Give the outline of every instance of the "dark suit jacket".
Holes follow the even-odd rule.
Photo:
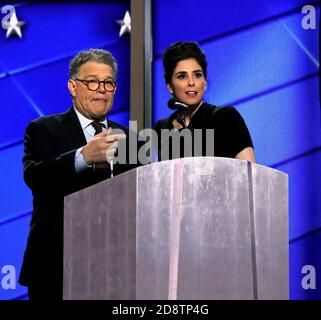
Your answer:
[[[27,245],[19,279],[20,284],[30,286],[42,283],[47,283],[48,287],[57,286],[62,289],[63,237],[63,206],[64,196],[99,182],[109,177],[111,173],[100,174],[89,168],[77,174],[74,165],[75,152],[78,148],[83,146],[87,143],[78,118],[74,110],[70,108],[66,113],[42,117],[30,123],[26,130],[24,142],[24,155],[23,159],[24,169],[24,180],[33,193],[33,211]],[[137,166],[126,164],[114,164],[114,175],[124,172]],[[128,137],[128,129],[118,124],[108,120],[108,125],[113,128],[122,129]],[[127,145],[128,152],[128,140]]]

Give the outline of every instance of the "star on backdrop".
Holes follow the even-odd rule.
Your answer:
[[[7,22],[7,29],[6,38],[10,37],[11,35],[16,34],[21,38],[22,38],[21,27],[26,23],[23,21],[19,21],[15,12],[13,12],[10,18],[9,22]]]
[[[120,27],[119,37],[126,33],[131,33],[131,19],[130,15],[128,11],[127,10],[124,16],[123,20],[119,20],[115,21],[120,25],[121,29]]]

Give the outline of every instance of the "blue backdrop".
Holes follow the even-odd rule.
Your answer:
[[[250,130],[258,163],[272,167],[287,173],[289,177],[290,295],[291,299],[321,299],[321,252],[319,248],[321,241],[321,141],[319,90],[319,2],[298,0],[239,0],[221,1],[203,0],[199,1],[175,0],[155,0],[153,10],[153,28],[154,56],[153,93],[154,121],[169,115],[170,111],[167,107],[167,101],[170,97],[163,80],[162,56],[167,46],[176,41],[197,41],[206,53],[208,60],[208,86],[205,98],[208,102],[219,105],[234,105],[244,118]],[[300,24],[304,16],[300,11],[305,4],[313,4],[317,12],[317,30],[304,30]],[[317,272],[317,290],[304,290],[300,284],[304,275],[301,271],[304,265],[313,265]]]
[[[130,7],[130,1],[119,1],[89,2],[69,3],[64,2],[50,3],[25,3],[15,6],[18,19],[27,22],[22,28],[22,40],[16,36],[5,38],[6,32],[0,28],[0,85],[2,124],[0,128],[0,195],[1,199],[0,218],[0,299],[18,299],[26,297],[26,289],[18,285],[15,290],[4,290],[1,281],[6,273],[1,273],[2,267],[7,264],[15,267],[17,279],[19,273],[28,233],[32,202],[31,193],[22,180],[23,135],[28,122],[40,116],[64,111],[72,105],[67,86],[69,61],[80,50],[92,48],[103,48],[111,51],[119,64],[118,88],[110,118],[115,121],[127,126],[129,121],[130,41],[128,34],[119,37],[120,26],[115,21],[123,19],[125,13]],[[0,7],[7,3],[1,2]],[[0,19],[5,16],[1,14]]]

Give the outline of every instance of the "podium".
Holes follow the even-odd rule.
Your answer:
[[[150,164],[127,172],[65,197],[64,228],[64,262],[63,299],[158,299],[162,300],[189,299],[289,299],[288,254],[288,176],[277,170],[242,160],[212,157],[178,159]]]

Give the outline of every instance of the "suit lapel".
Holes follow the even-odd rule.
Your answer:
[[[68,144],[73,148],[71,149],[77,149],[87,144],[86,139],[80,123],[78,118],[72,106],[64,115],[63,120],[63,126],[65,133],[64,137],[68,140]],[[67,145],[67,141],[66,142]]]

